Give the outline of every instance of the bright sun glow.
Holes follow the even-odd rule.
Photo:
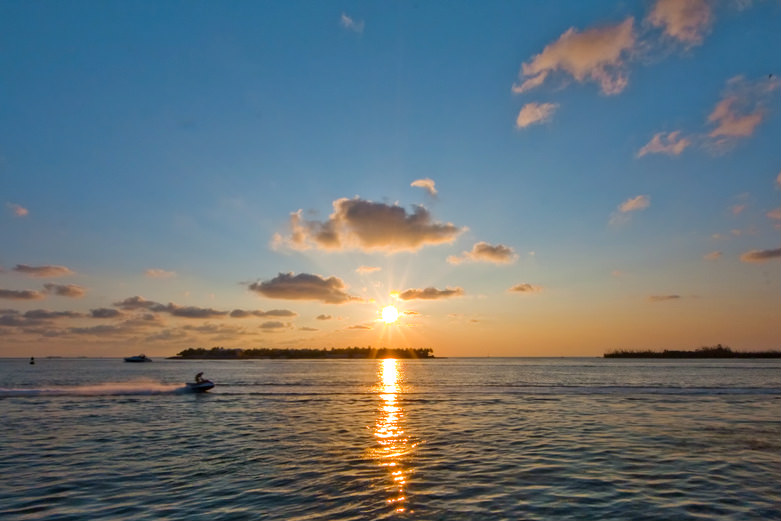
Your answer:
[[[399,313],[396,307],[390,305],[385,307],[381,310],[382,320],[387,324],[389,324],[397,321],[399,317]]]

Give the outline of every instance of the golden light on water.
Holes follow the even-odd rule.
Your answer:
[[[401,378],[399,363],[396,359],[385,359],[380,362],[378,373],[380,383],[378,387],[380,402],[378,408],[378,414],[374,430],[374,436],[377,444],[372,453],[373,458],[378,461],[379,465],[387,468],[390,474],[389,484],[386,488],[388,494],[387,503],[394,505],[397,512],[405,512],[406,488],[409,470],[404,459],[417,444],[411,442],[407,434],[404,430],[404,411],[398,402],[398,396],[401,391]]]

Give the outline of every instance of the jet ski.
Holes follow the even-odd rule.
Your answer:
[[[198,382],[186,382],[187,390],[189,391],[198,393],[202,393],[211,389],[216,385],[212,381],[204,379]]]

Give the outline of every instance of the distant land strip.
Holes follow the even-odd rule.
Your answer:
[[[168,359],[226,359],[230,360],[245,359],[364,359],[387,358],[416,359],[435,359],[432,348],[404,349],[360,347],[311,349],[276,349],[272,348],[234,349],[219,347],[207,348],[189,348]]]
[[[666,350],[662,351],[642,350],[616,350],[603,354],[604,358],[715,358],[781,358],[781,351],[770,351],[750,352],[734,351],[730,348],[719,344],[717,346],[703,347],[693,350]]]

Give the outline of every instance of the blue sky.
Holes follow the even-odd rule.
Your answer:
[[[0,356],[79,354],[118,356],[140,350],[162,357],[192,346],[261,347],[341,347],[348,345],[431,347],[442,356],[598,355],[613,348],[691,348],[720,342],[742,350],[780,347],[781,105],[781,4],[776,1],[653,1],[641,2],[233,2],[0,2],[0,205]],[[377,321],[383,305],[397,305],[403,317],[393,325]]]

